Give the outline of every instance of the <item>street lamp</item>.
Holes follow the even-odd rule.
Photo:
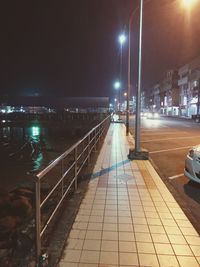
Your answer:
[[[142,61],[142,37],[143,17],[143,0],[140,0],[140,13],[139,34],[139,47],[138,68],[138,83],[136,101],[136,109],[135,130],[135,149],[130,149],[128,157],[131,159],[148,159],[148,152],[146,151],[141,151],[140,142],[140,130],[141,120],[140,116],[141,106],[141,81]],[[129,20],[129,42],[128,69],[128,83],[127,104],[127,122],[126,120],[127,125],[127,129],[126,132],[128,136],[129,128],[129,106],[128,101],[129,103],[130,89],[130,31],[132,18],[134,14],[138,8],[136,8],[132,13]],[[187,8],[191,8],[198,0],[180,0]],[[145,3],[146,3],[152,0],[147,0]]]
[[[194,4],[198,1],[196,0],[182,0],[183,5],[188,9],[190,9],[193,5],[194,7]]]
[[[114,88],[117,90],[120,89],[121,85],[122,84],[118,81],[117,80],[114,84]]]

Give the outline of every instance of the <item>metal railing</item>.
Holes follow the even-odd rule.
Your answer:
[[[38,263],[41,253],[41,240],[44,233],[52,220],[55,216],[56,211],[57,211],[65,197],[72,189],[77,190],[78,182],[78,176],[85,165],[90,162],[90,157],[92,152],[97,150],[96,149],[99,141],[108,128],[110,123],[110,115],[99,124],[84,136],[81,140],[76,143],[51,163],[43,170],[35,176],[35,203],[36,207],[35,216],[36,240],[36,255]]]

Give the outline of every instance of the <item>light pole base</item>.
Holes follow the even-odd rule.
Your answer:
[[[137,151],[134,149],[129,149],[128,159],[133,160],[148,160],[149,158],[149,152],[147,150],[143,149],[141,151]]]

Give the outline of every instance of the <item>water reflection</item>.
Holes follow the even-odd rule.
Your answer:
[[[33,137],[41,135],[40,134],[40,127],[36,126],[35,126],[31,127],[32,138]]]
[[[7,126],[0,128],[0,159],[1,177],[0,179],[1,185],[4,189],[9,190],[24,183],[30,183],[33,179],[33,175],[49,164],[49,162],[57,157],[69,147],[77,140],[74,136],[74,139],[71,134],[61,127],[57,128],[49,127],[42,127],[37,124],[27,127],[13,127]]]

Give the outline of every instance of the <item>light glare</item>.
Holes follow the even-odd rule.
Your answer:
[[[114,88],[117,89],[119,89],[121,85],[119,81],[116,81],[114,84]]]
[[[187,8],[191,8],[197,1],[198,0],[182,0],[183,5]]]
[[[125,43],[126,39],[126,36],[123,34],[122,33],[119,37],[119,42],[121,45]]]

